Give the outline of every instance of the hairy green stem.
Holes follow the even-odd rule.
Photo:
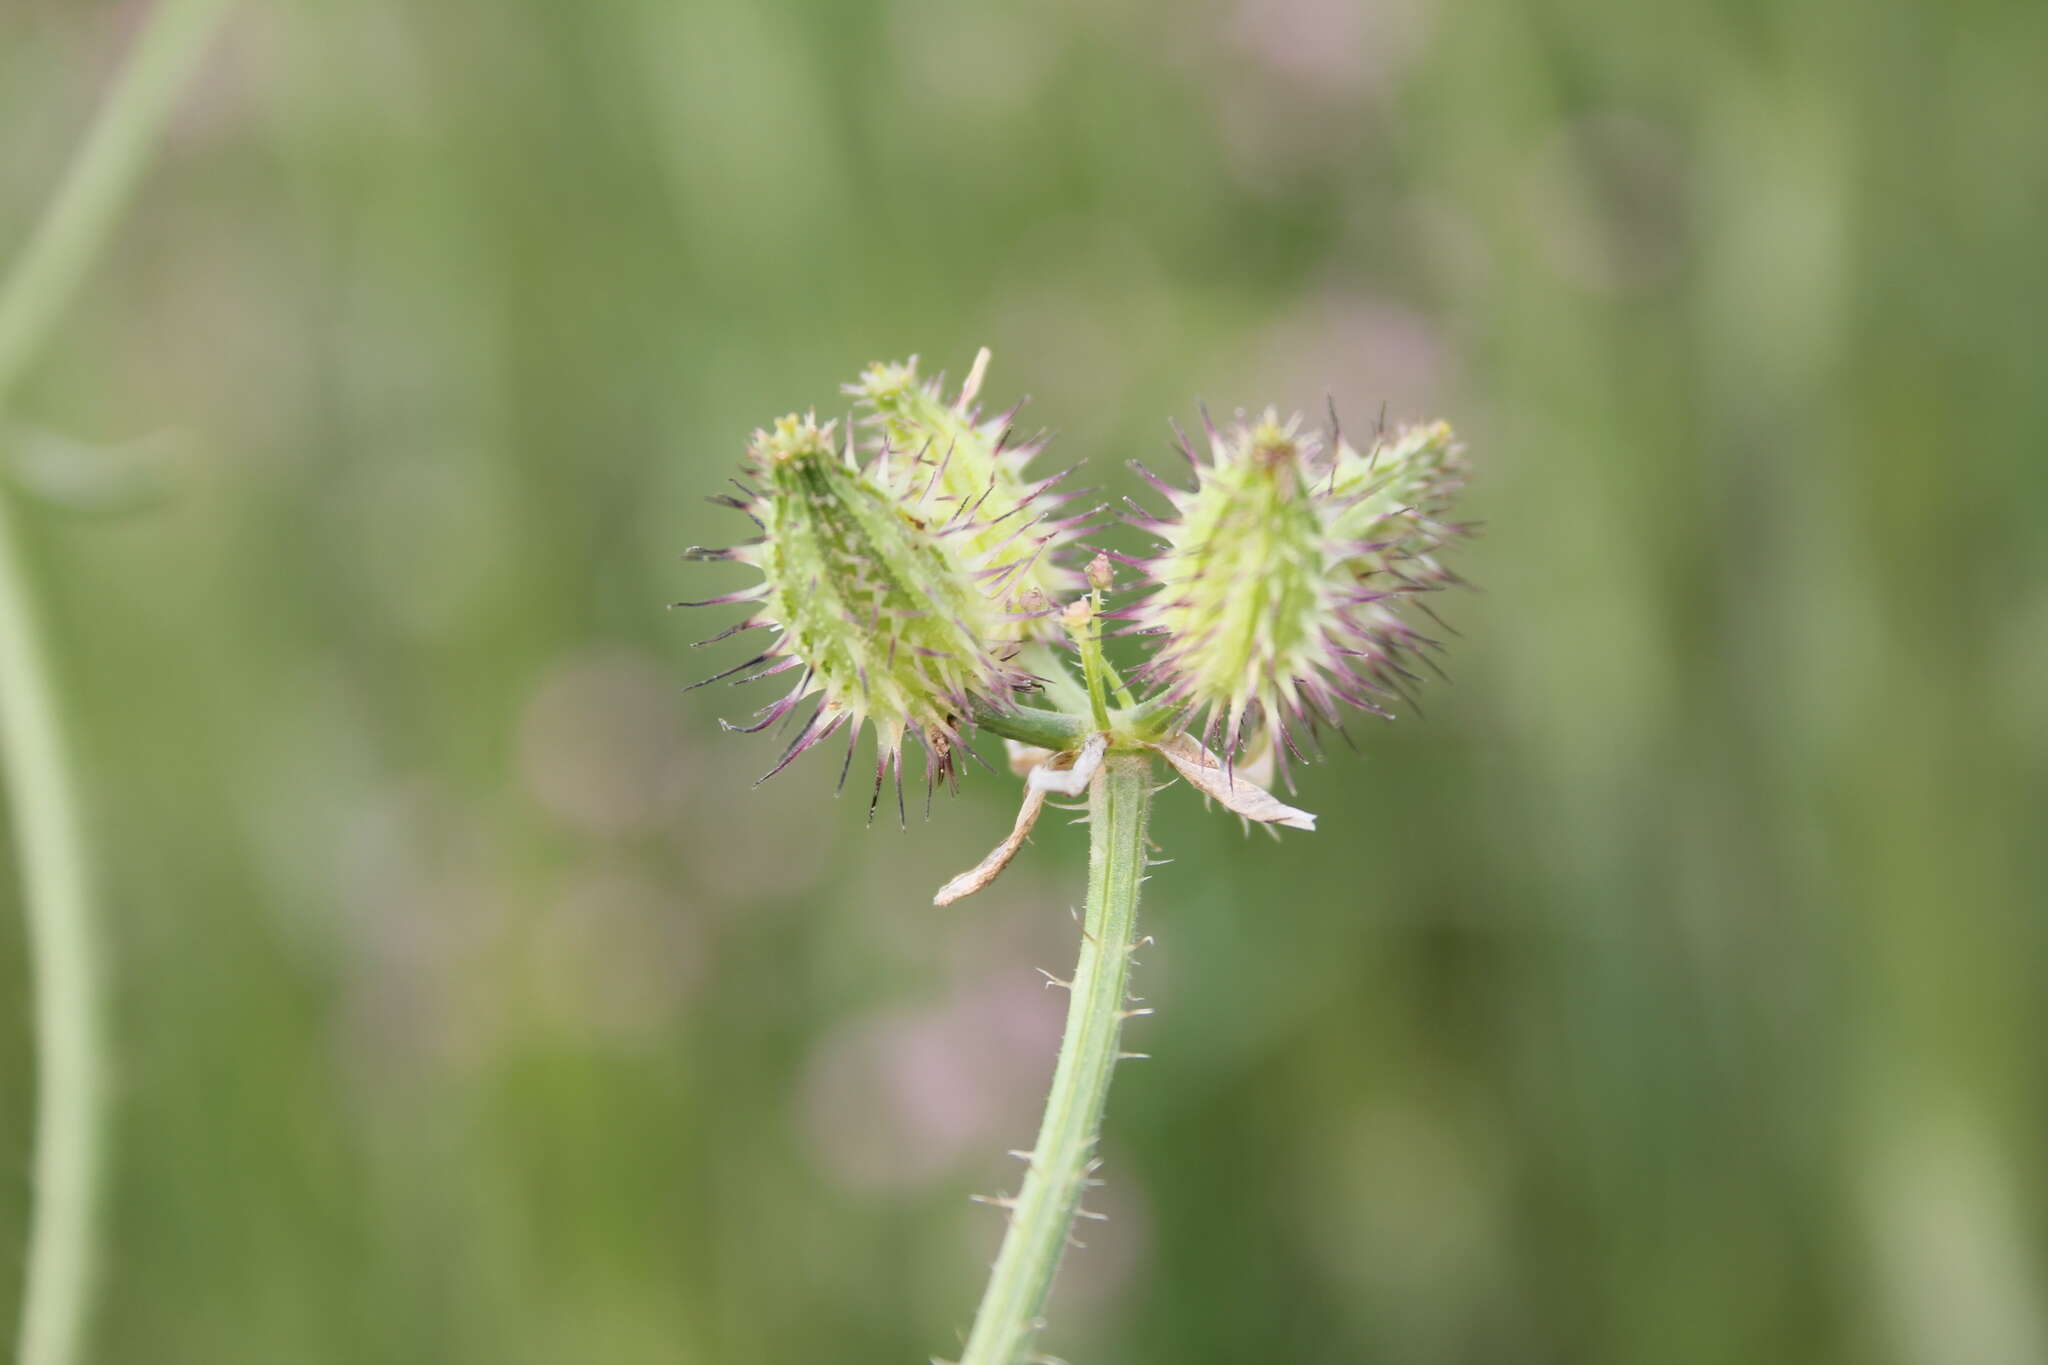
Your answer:
[[[1083,664],[1084,680],[1096,729],[1106,731],[1111,728],[1104,673],[1106,664],[1101,645],[1099,616],[1101,593],[1097,589],[1088,599],[1089,610],[1084,621],[1068,626]]]
[[[990,706],[977,706],[973,722],[980,729],[1002,737],[1058,752],[1076,749],[1097,728],[1091,715],[1024,707],[1011,711],[1002,711]],[[1126,707],[1110,712],[1108,731],[1118,745],[1157,743],[1175,731],[1171,723],[1177,713],[1170,707],[1160,706],[1152,708]]]
[[[1089,722],[1086,716],[1028,708],[1005,712],[985,705],[976,708],[974,720],[979,728],[1007,739],[1059,752],[1077,748],[1089,732]]]
[[[18,1365],[72,1365],[83,1357],[93,1281],[104,1101],[101,975],[87,859],[61,706],[11,507],[0,490],[0,758],[21,878],[34,984],[38,1105],[35,1133],[34,1195],[18,1347]],[[0,286],[0,418],[7,412],[14,387],[69,302],[130,194],[154,140],[227,0],[164,0],[152,14],[68,173]]]
[[[1135,755],[1111,755],[1092,783],[1089,800],[1091,839],[1089,896],[1065,1030],[1040,1132],[1020,1191],[1011,1204],[1011,1221],[979,1308],[961,1365],[1016,1365],[1026,1359],[1083,1195],[1092,1182],[1099,1131],[1124,1019],[1132,1013],[1126,1000],[1131,953],[1135,944],[1135,915],[1146,864],[1146,826],[1152,787],[1150,761]]]

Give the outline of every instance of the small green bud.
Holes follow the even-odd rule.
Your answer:
[[[844,391],[858,399],[882,476],[904,497],[950,514],[970,508],[977,527],[966,536],[970,551],[987,557],[989,572],[983,586],[1013,618],[1007,638],[1050,637],[1058,628],[1026,607],[1033,589],[1056,601],[1081,587],[1080,576],[1056,561],[1057,553],[1095,512],[1073,517],[1064,510],[1065,496],[1055,491],[1067,472],[1039,480],[1027,468],[1046,443],[1043,438],[1014,439],[1015,408],[984,421],[976,402],[991,354],[983,348],[954,402],[945,401],[940,380],[921,380],[916,356],[902,363],[874,365]]]
[[[970,536],[977,524],[958,515],[920,516],[872,466],[863,469],[851,447],[834,444],[834,424],[792,415],[755,434],[749,450],[750,473],[766,486],[748,502],[726,499],[756,519],[763,532],[757,542],[726,551],[694,551],[695,556],[748,563],[764,575],[759,588],[714,601],[755,601],[756,612],[733,631],[761,628],[777,634],[771,649],[722,677],[761,665],[749,680],[802,668],[800,682],[744,729],[753,732],[781,720],[809,696],[822,694],[818,708],[790,745],[774,771],[850,722],[849,746],[863,723],[872,720],[878,733],[877,792],[886,765],[900,769],[903,740],[913,736],[926,747],[931,778],[945,776],[976,703],[1005,708],[1013,691],[1027,681],[1004,661],[1007,614],[979,586],[983,565]]]

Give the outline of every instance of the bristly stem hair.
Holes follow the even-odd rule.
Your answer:
[[[73,1365],[83,1359],[91,1305],[103,1151],[104,1057],[101,975],[88,860],[59,695],[8,495],[0,489],[0,758],[22,886],[34,989],[38,1104],[35,1132],[34,1196],[17,1358],[21,1365]],[[151,14],[61,185],[0,286],[0,418],[8,411],[13,389],[65,309],[130,197],[149,152],[226,6],[226,0],[163,0]]]
[[[1012,1365],[1024,1359],[1037,1332],[1055,1274],[1098,1162],[1097,1147],[1112,1071],[1120,1055],[1121,1024],[1135,1013],[1127,993],[1138,901],[1147,861],[1147,825],[1153,777],[1148,756],[1121,754],[1110,756],[1089,786],[1091,845],[1089,892],[1064,1034],[1041,1128],[1019,1194],[1004,1202],[1012,1217],[979,1309],[960,1365]]]

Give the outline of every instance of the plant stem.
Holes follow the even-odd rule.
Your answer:
[[[38,1106],[35,1129],[34,1193],[18,1351],[20,1365],[68,1365],[78,1359],[92,1281],[103,1098],[99,953],[80,821],[60,711],[43,654],[43,631],[24,577],[11,506],[0,497],[0,751],[21,876],[34,986]]]
[[[1089,608],[1085,620],[1069,628],[1083,663],[1084,677],[1095,727],[1099,731],[1106,731],[1111,727],[1104,674],[1106,664],[1101,645],[1100,625],[1101,593],[1097,589],[1088,599]]]
[[[1089,1186],[1107,1092],[1118,1052],[1122,1022],[1129,1014],[1126,997],[1139,891],[1146,864],[1146,826],[1152,787],[1150,761],[1136,755],[1112,754],[1090,789],[1090,885],[1081,945],[1062,1042],[1039,1136],[1021,1189],[1013,1203],[1011,1221],[979,1308],[961,1365],[1015,1365],[1026,1358],[1083,1194]]]
[[[977,708],[974,719],[979,728],[1005,738],[1059,752],[1078,747],[1089,732],[1088,717],[1025,707],[1008,713],[985,706]]]
[[[12,508],[0,489],[0,757],[19,866],[34,980],[38,1105],[35,1135],[34,1196],[18,1348],[19,1365],[71,1365],[82,1358],[93,1281],[104,1097],[100,968],[87,859],[61,708],[48,660],[46,638],[25,569]],[[12,391],[68,303],[130,194],[147,153],[227,0],[166,0],[152,14],[68,173],[0,287],[0,417],[4,417]]]
[[[228,0],[162,0],[135,41],[127,61],[62,183],[13,265],[0,298],[0,408],[5,406],[10,389],[64,310],[128,198],[148,152]]]

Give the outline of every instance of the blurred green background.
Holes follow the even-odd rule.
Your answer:
[[[167,1362],[911,1362],[955,1350],[1000,1228],[967,1194],[1008,1187],[1033,1126],[1062,1005],[1033,970],[1071,962],[1081,832],[1049,829],[994,890],[943,912],[927,898],[1007,828],[1016,791],[979,770],[926,823],[869,829],[822,756],[753,791],[775,747],[716,729],[766,698],[679,688],[742,655],[688,647],[728,619],[660,608],[744,582],[676,554],[736,537],[736,515],[707,506],[755,426],[910,351],[955,374],[990,344],[989,398],[1015,398],[1116,493],[1132,456],[1166,467],[1166,417],[1263,402],[1455,421],[1480,465],[1449,686],[1304,777],[1323,833],[1248,839],[1181,789],[1162,799],[1140,988],[1157,1008],[1111,1101],[1106,1224],[1064,1268],[1046,1349],[1085,1362],[2036,1363],[2048,1359],[2048,840],[2048,6],[2014,3],[1271,0],[362,3],[241,5],[182,105],[135,209],[0,433],[21,496],[88,786],[115,976],[117,1155],[96,1360]],[[71,154],[144,6],[12,0],[0,25],[0,254],[12,254]],[[16,1311],[34,1086],[21,924],[10,866],[0,931],[0,1326]]]

